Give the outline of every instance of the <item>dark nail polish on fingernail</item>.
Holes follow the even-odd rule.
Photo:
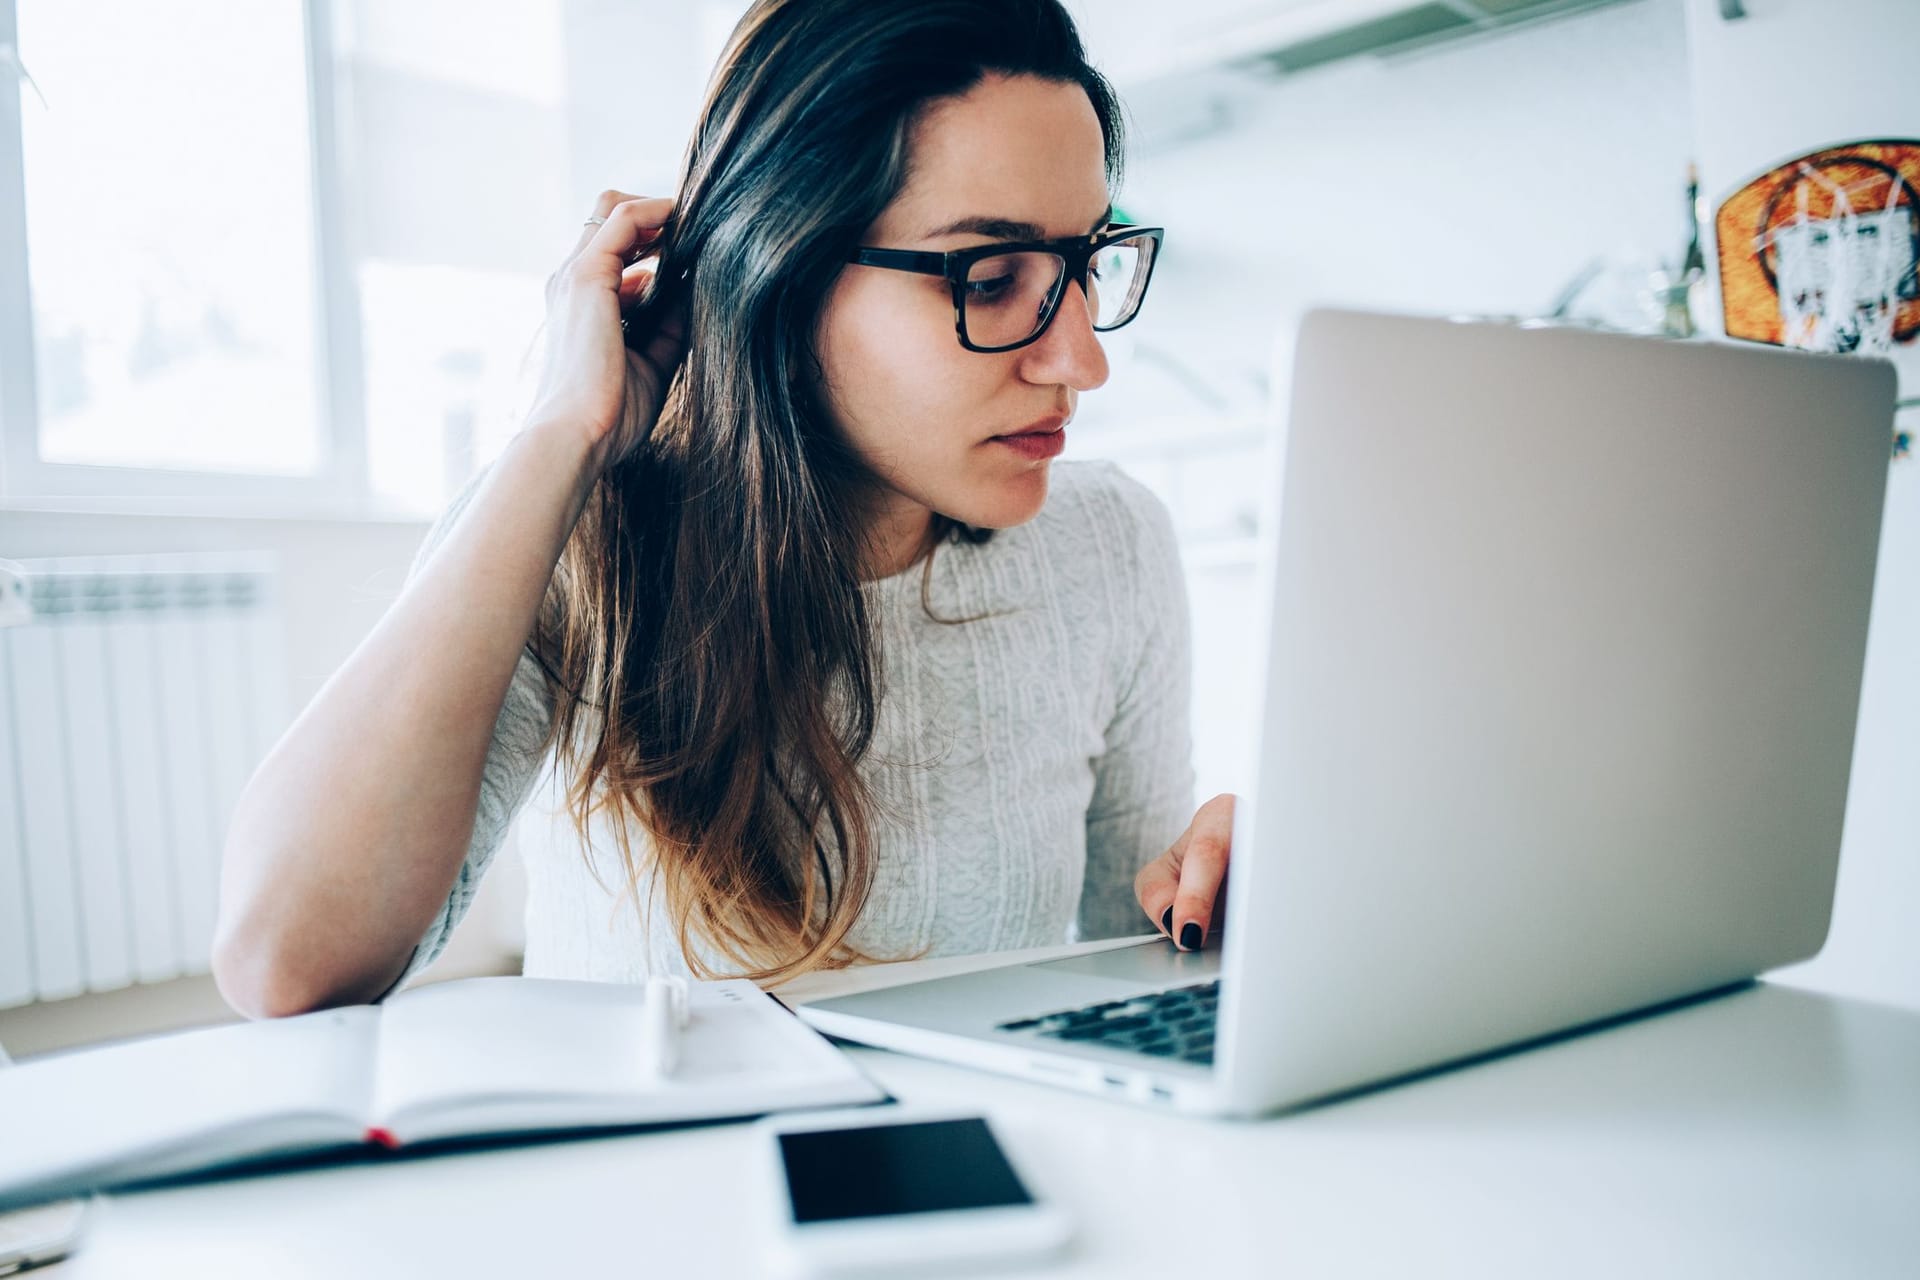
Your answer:
[[[1172,931],[1172,910],[1170,906],[1163,915],[1161,923],[1163,931],[1171,937]]]
[[[1202,943],[1202,936],[1200,926],[1196,923],[1190,922],[1182,927],[1180,938],[1180,944],[1183,949],[1190,950],[1198,950]]]

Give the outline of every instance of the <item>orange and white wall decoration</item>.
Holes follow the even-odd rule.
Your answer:
[[[1889,352],[1895,344],[1912,344],[1920,328],[1920,140],[1878,140],[1831,146],[1782,163],[1739,188],[1720,205],[1714,221],[1726,334],[1731,337],[1810,350],[1837,352]]]

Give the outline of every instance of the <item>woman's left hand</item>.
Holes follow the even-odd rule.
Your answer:
[[[1203,804],[1186,830],[1166,852],[1142,868],[1135,878],[1136,897],[1151,920],[1182,950],[1199,950],[1213,937],[1225,918],[1227,872],[1233,828],[1234,795],[1224,792]]]

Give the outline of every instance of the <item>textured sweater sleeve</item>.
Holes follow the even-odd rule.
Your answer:
[[[552,702],[539,665],[523,647],[494,727],[484,767],[474,824],[466,852],[449,893],[417,945],[404,972],[380,999],[392,994],[441,954],[454,930],[468,912],[486,870],[498,850],[513,819],[531,795],[543,756],[542,746],[552,713]],[[410,581],[448,535],[484,479],[484,470],[461,491],[433,525],[414,557],[407,575]]]
[[[1126,509],[1134,536],[1121,565],[1129,567],[1134,606],[1131,642],[1119,645],[1119,693],[1114,716],[1104,732],[1104,752],[1094,762],[1094,790],[1086,818],[1087,869],[1077,921],[1077,937],[1091,939],[1149,932],[1153,927],[1133,897],[1133,877],[1144,864],[1165,852],[1192,819],[1195,781],[1191,745],[1191,644],[1188,600],[1178,545],[1168,511],[1150,489],[1117,471],[1112,494]]]

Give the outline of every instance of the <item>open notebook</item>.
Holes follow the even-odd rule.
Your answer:
[[[742,1117],[793,1108],[878,1102],[886,1097],[839,1051],[744,979],[692,984],[678,1066],[659,1080],[643,1066],[645,988],[639,986],[493,976],[415,988],[379,1006],[355,1006],[278,1019],[167,1035],[43,1058],[0,1072],[0,1207],[258,1160],[359,1146],[408,1147],[449,1139]]]

